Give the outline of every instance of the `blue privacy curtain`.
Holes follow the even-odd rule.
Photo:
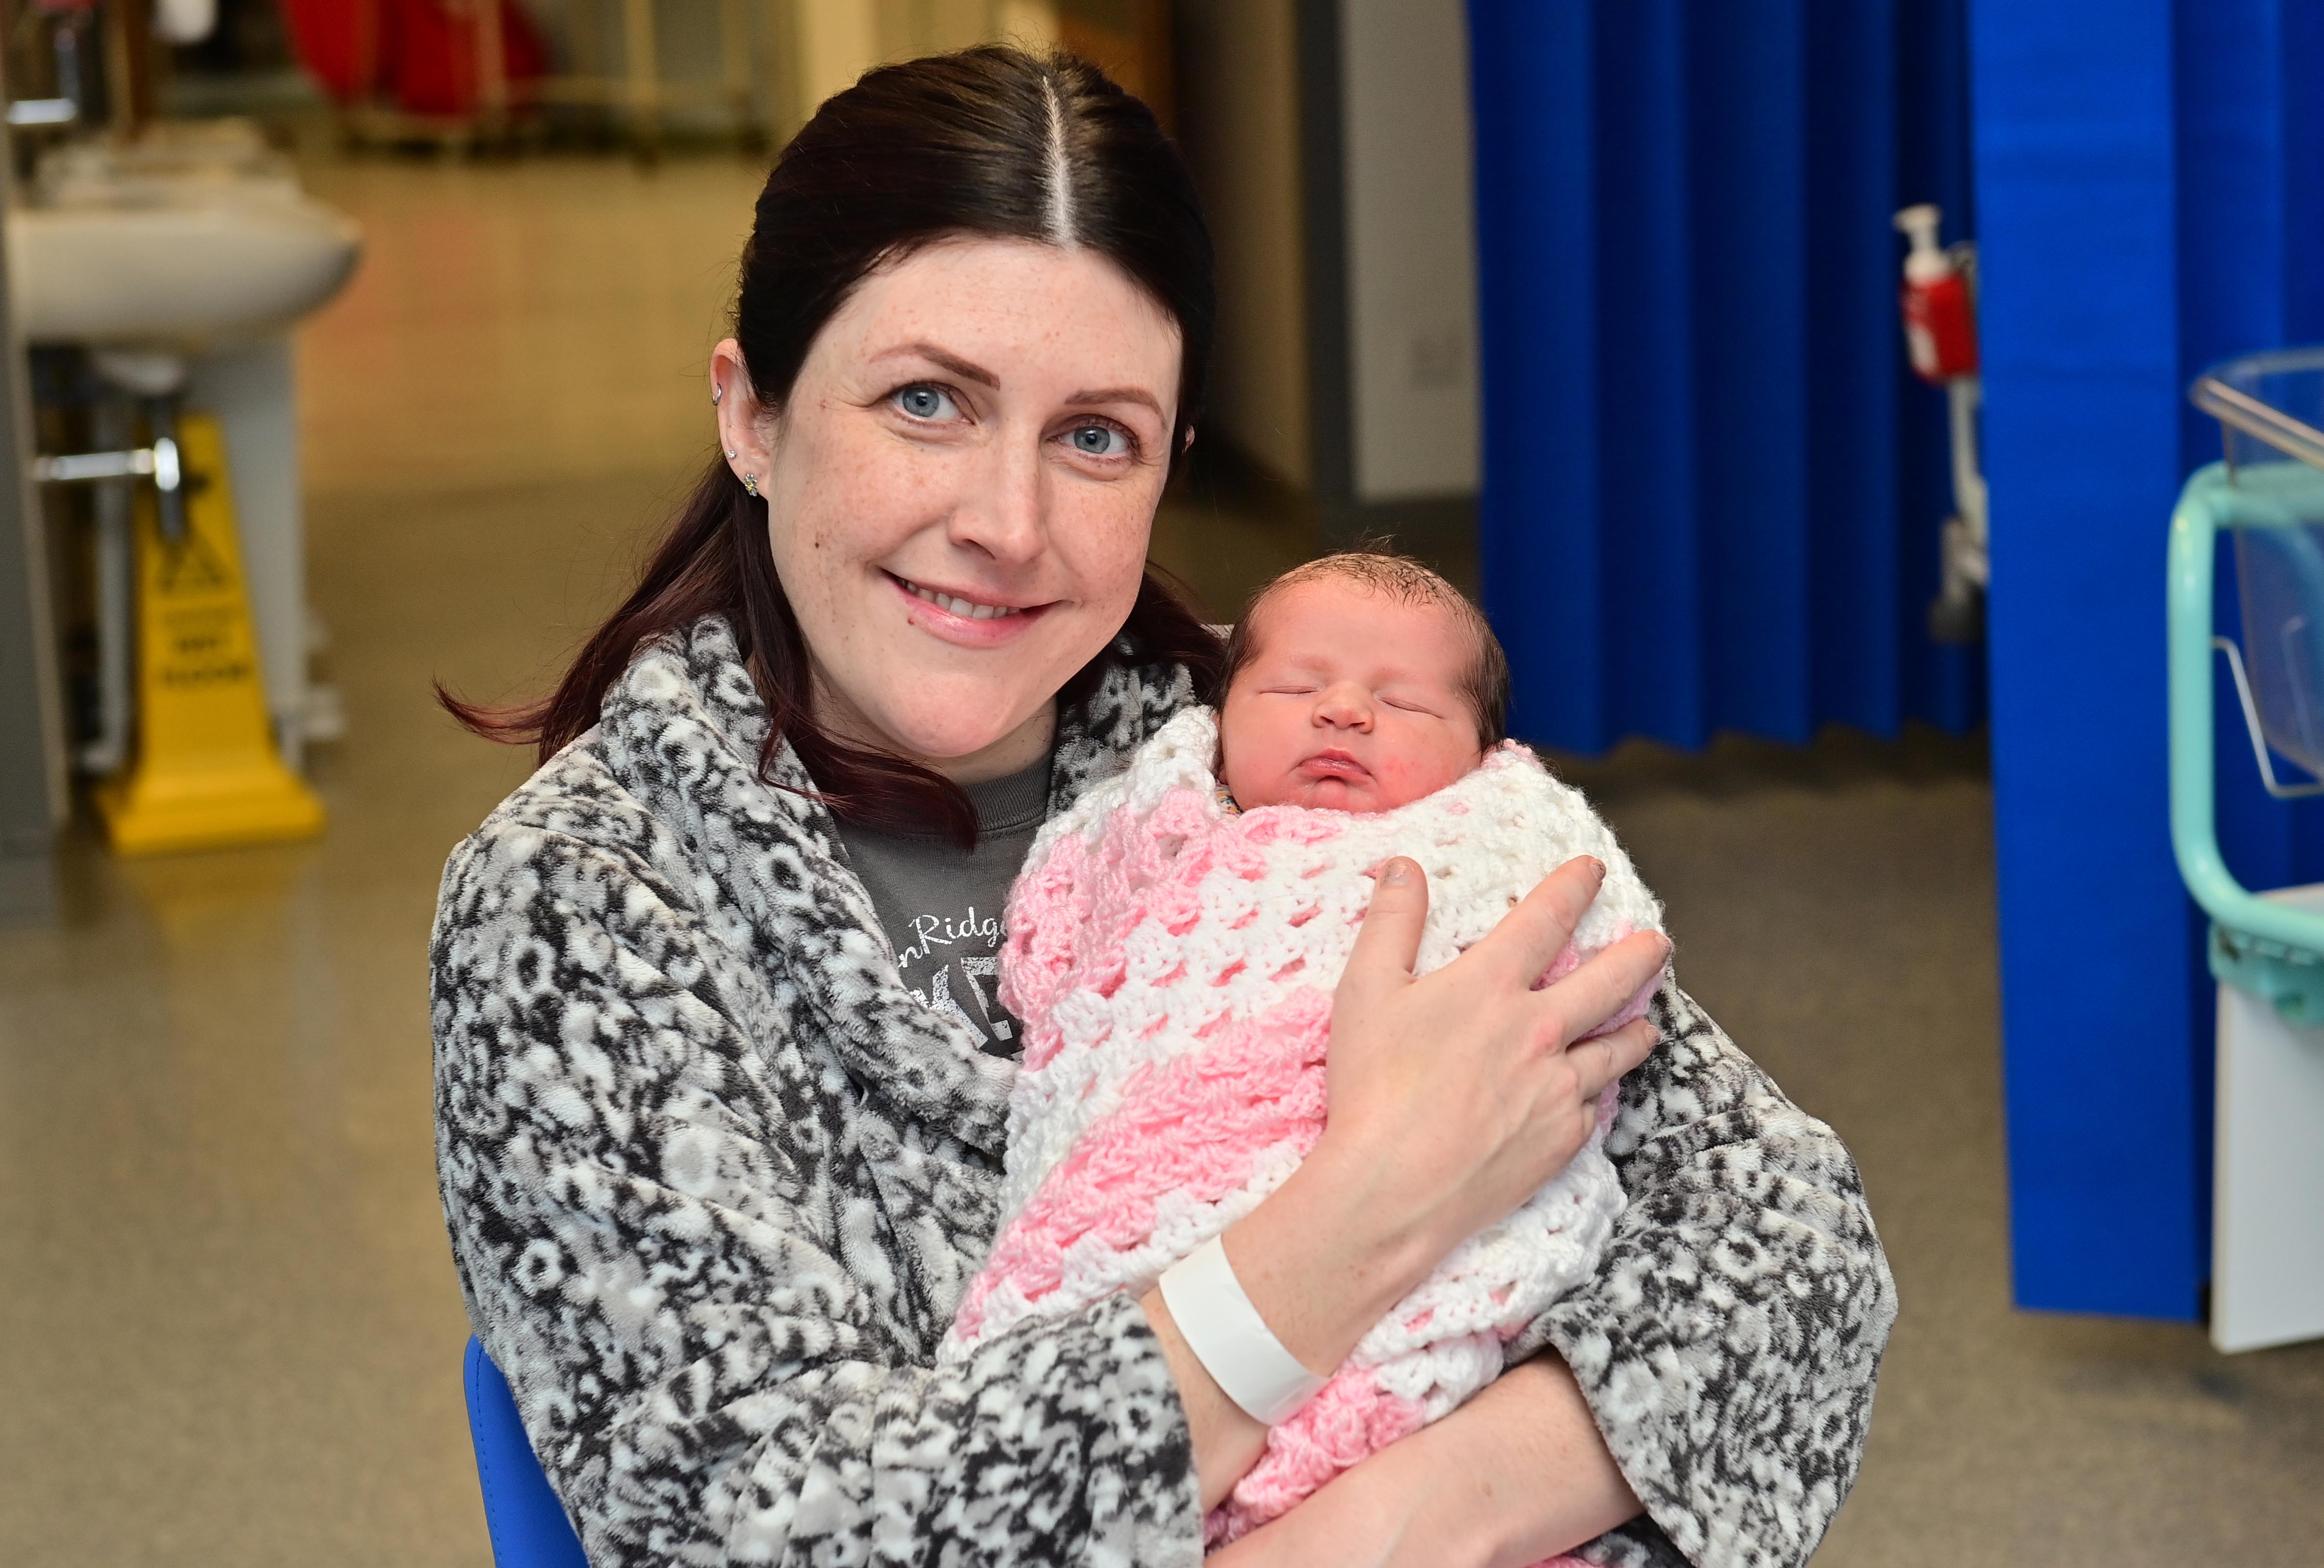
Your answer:
[[[2168,844],[2162,562],[2169,509],[2187,473],[2218,455],[2217,433],[2184,405],[2187,381],[2211,360],[2262,347],[2324,341],[2324,0],[1472,0],[1485,414],[1484,589],[1517,669],[1521,734],[1589,751],[1636,732],[1689,745],[1721,726],[1796,739],[1830,719],[1885,732],[1908,715],[1973,723],[1978,695],[1967,662],[1921,636],[1935,521],[1945,511],[1941,405],[1897,368],[1890,208],[1932,198],[1979,242],[1994,576],[1988,635],[2012,1239],[2016,1300],[2035,1307],[2192,1320],[2208,1275],[2213,991]],[[2324,880],[2324,802],[2286,807],[2262,795],[2232,692],[2219,693],[2220,835],[2231,868],[2253,888]]]
[[[2219,455],[2218,430],[2185,405],[2184,386],[2208,362],[2255,348],[2324,341],[2324,0],[1974,0],[1975,153],[1985,273],[1988,473],[1993,494],[1992,724],[2013,1239],[2017,1300],[2026,1305],[2187,1319],[2197,1316],[2209,1262],[2213,987],[2200,956],[2203,925],[2181,889],[2168,843],[2163,593],[2166,517],[2186,474]],[[2324,880],[2324,807],[2267,800],[2222,675],[2217,758],[2222,849],[2247,887]],[[2222,571],[2222,632],[2235,632],[2232,571]]]
[[[1964,28],[1959,0],[1471,0],[1485,475],[1480,514],[1481,591],[1517,671],[1513,727],[1527,740],[1591,752],[1633,733],[1692,748],[1725,728],[1795,741],[1834,720],[1886,734],[1914,715],[1961,729],[1981,718],[1980,656],[1931,643],[1923,615],[1936,586],[1936,530],[1949,508],[1943,397],[1905,372],[1895,298],[1903,252],[1890,214],[1913,200],[1943,205],[1946,241],[1971,233]]]

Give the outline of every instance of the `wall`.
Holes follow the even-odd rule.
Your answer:
[[[50,566],[42,510],[30,484],[25,457],[32,452],[31,405],[23,346],[6,312],[8,280],[0,268],[0,923],[52,920],[57,913],[52,848],[69,807],[54,636],[51,621]],[[12,180],[0,170],[0,230],[15,197]]]
[[[1479,475],[1471,156],[1465,15],[1461,0],[1340,0],[1341,106],[1354,498],[1362,503],[1473,493]]]
[[[1052,0],[789,0],[794,24],[802,116],[827,97],[851,84],[872,64],[962,48],[987,40],[1005,39],[1038,47],[1056,40],[1056,7]]]
[[[1342,533],[1411,521],[1396,503],[1471,495],[1477,480],[1475,307],[1466,32],[1460,0],[1180,0],[1176,6],[1181,136],[1204,197],[1219,251],[1222,330],[1210,420],[1212,429],[1277,478],[1314,493]]]
[[[1039,46],[1057,40],[1059,28],[1057,0],[746,0],[737,13],[754,94],[786,137],[823,100],[876,63],[960,48],[990,39],[1010,39]],[[674,86],[715,84],[724,78],[730,0],[659,0],[652,8],[656,63],[660,79]],[[565,69],[594,51],[597,70],[614,73],[623,70],[622,0],[524,0],[528,12],[544,30]],[[672,125],[719,131],[727,127],[732,111],[720,96],[683,92],[664,112]]]
[[[1277,479],[1305,489],[1313,483],[1306,336],[1305,254],[1301,215],[1297,39],[1294,0],[1179,0],[1176,9],[1181,136],[1206,208],[1217,252],[1222,321],[1206,426]]]

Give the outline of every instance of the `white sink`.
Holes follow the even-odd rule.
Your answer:
[[[28,341],[168,349],[189,355],[281,331],[331,298],[345,284],[360,254],[360,230],[353,220],[300,192],[286,166],[265,153],[237,157],[235,148],[164,141],[124,151],[87,143],[40,171],[29,204],[8,216],[7,254],[12,307],[21,333]]]
[[[270,709],[286,761],[296,767],[316,709],[309,683],[303,521],[290,327],[339,291],[359,258],[361,232],[351,219],[300,192],[294,170],[250,125],[213,121],[156,123],[134,144],[93,138],[49,148],[6,225],[9,304],[23,337],[34,343],[86,346],[96,372],[117,391],[147,397],[174,393],[217,416],[225,430],[245,574]],[[106,643],[107,736],[127,733],[130,594],[126,566],[99,600]],[[127,509],[114,513],[116,561],[127,560]],[[126,436],[125,410],[112,411],[117,434]]]

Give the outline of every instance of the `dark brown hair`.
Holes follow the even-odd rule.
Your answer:
[[[1185,163],[1146,106],[1080,60],[988,46],[875,69],[825,102],[779,156],[756,205],[754,227],[742,256],[733,327],[756,398],[779,410],[816,336],[868,273],[941,239],[973,235],[1083,246],[1110,260],[1159,303],[1180,328],[1182,349],[1177,419],[1169,457],[1175,469],[1202,400],[1213,343],[1215,306],[1212,246]],[[944,826],[963,844],[974,843],[975,813],[960,788],[917,761],[843,742],[815,719],[807,651],[773,568],[765,508],[724,462],[713,460],[651,555],[632,594],[587,641],[554,691],[535,702],[498,709],[461,702],[438,685],[438,701],[469,730],[502,742],[535,744],[543,762],[597,722],[604,697],[644,641],[713,613],[727,618],[771,723],[759,759],[762,775],[787,740],[834,813],[864,826]],[[1084,699],[1126,639],[1135,659],[1186,665],[1202,688],[1216,678],[1220,644],[1170,581],[1149,567],[1118,640],[1065,684],[1060,703]]]
[[[1489,748],[1506,738],[1511,678],[1507,654],[1482,612],[1452,583],[1420,561],[1386,548],[1368,547],[1323,557],[1291,568],[1265,584],[1253,594],[1229,635],[1221,669],[1204,696],[1213,706],[1223,706],[1229,687],[1259,652],[1259,613],[1271,597],[1296,585],[1328,578],[1351,581],[1373,593],[1405,603],[1435,604],[1451,611],[1473,638],[1474,654],[1461,687],[1477,726],[1480,748]]]

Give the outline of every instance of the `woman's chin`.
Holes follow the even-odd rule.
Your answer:
[[[865,714],[892,747],[940,770],[974,759],[1037,727],[1044,742],[1055,706],[1053,694],[1063,678],[1046,661],[1027,672],[979,669],[964,672],[939,668],[894,671],[888,687],[908,698]]]
[[[927,715],[926,723],[899,722],[888,729],[895,742],[907,754],[941,771],[973,761],[1001,745],[1023,730],[1024,722],[1002,727],[989,723],[962,724],[956,715]]]

